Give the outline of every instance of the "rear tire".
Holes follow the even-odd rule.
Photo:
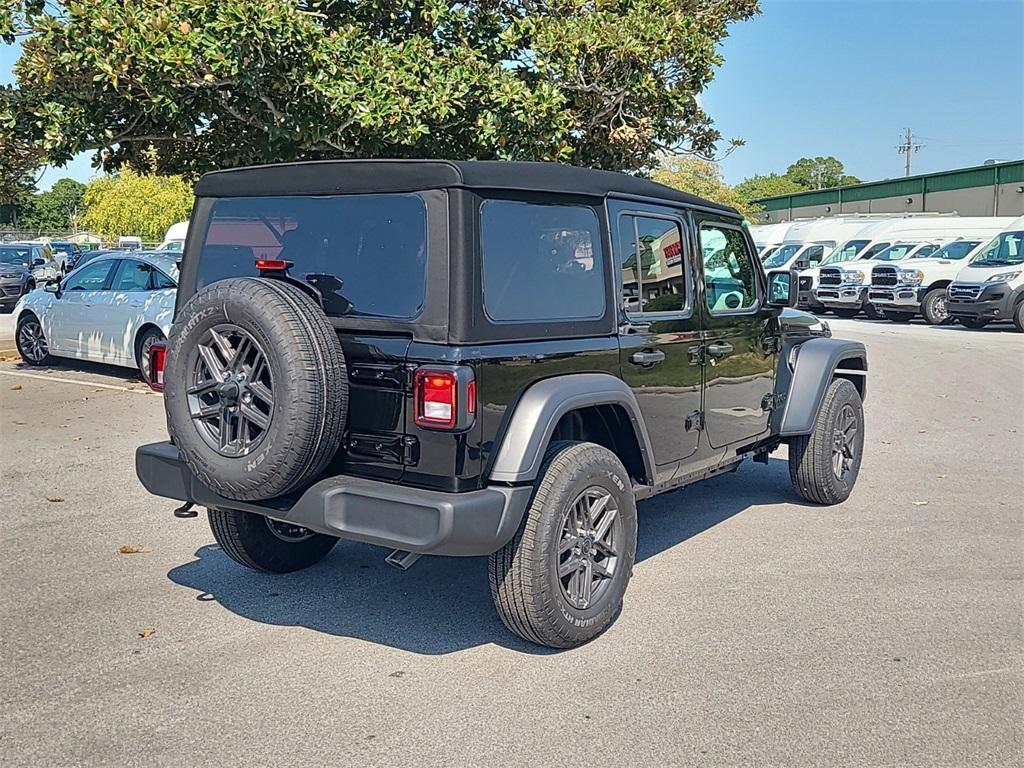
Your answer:
[[[587,642],[603,632],[619,613],[634,561],[637,537],[636,506],[628,473],[615,455],[602,446],[580,442],[556,442],[549,448],[536,483],[535,493],[519,530],[510,542],[489,557],[489,580],[492,597],[500,618],[513,633],[530,642],[554,648],[571,648]]]
[[[952,322],[952,316],[950,315],[946,288],[939,288],[933,289],[927,293],[922,303],[921,313],[927,323],[931,325],[944,325]]]
[[[1014,324],[1018,332],[1024,333],[1024,301],[1020,301],[1016,306],[1013,317]]]
[[[990,322],[990,320],[986,319],[971,317],[958,317],[954,319],[960,324],[970,329],[981,329],[987,326]]]
[[[862,403],[859,393],[852,383],[845,379],[835,379],[828,388],[823,399],[811,433],[793,438],[789,444],[789,466],[791,481],[795,490],[804,500],[829,505],[845,501],[852,491],[858,475],[863,453],[864,423]]]
[[[884,310],[882,313],[885,319],[895,323],[908,323],[915,317],[914,313],[890,311]]]
[[[261,515],[235,510],[208,509],[210,527],[217,543],[231,559],[248,568],[265,573],[288,573],[306,568],[320,561],[332,550],[338,539],[334,537],[312,532],[307,529],[272,520]]]
[[[165,340],[164,334],[158,329],[154,328],[150,328],[138,337],[135,347],[135,352],[137,364],[140,374],[144,382],[149,382],[149,351],[153,343]]]

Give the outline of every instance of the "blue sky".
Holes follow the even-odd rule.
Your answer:
[[[726,179],[733,184],[754,173],[783,172],[788,164],[802,156],[835,155],[846,164],[847,171],[866,180],[901,176],[904,159],[894,150],[904,128],[911,127],[925,146],[913,157],[914,173],[976,165],[992,158],[1008,159],[1024,157],[1024,44],[1024,3],[1019,0],[762,0],[763,15],[733,27],[722,49],[726,62],[701,100],[725,137],[741,137],[748,143],[721,163]],[[44,188],[63,175],[85,180],[93,174],[87,155],[63,169],[47,169],[41,180]],[[9,82],[18,49],[0,45],[0,84]]]

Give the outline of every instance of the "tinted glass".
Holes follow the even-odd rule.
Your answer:
[[[513,322],[596,319],[605,313],[605,282],[598,220],[594,210],[585,206],[532,204],[518,202],[491,200],[484,203],[481,210],[481,240],[484,310],[492,320]]]
[[[150,290],[150,276],[153,269],[149,264],[131,259],[126,259],[121,261],[120,267],[114,278],[112,290],[119,292],[134,292]]]
[[[0,262],[19,265],[31,262],[32,252],[30,248],[22,248],[4,247],[0,249]]]
[[[822,263],[822,265],[845,262],[853,259],[861,249],[868,245],[869,240],[852,240],[846,242],[834,249]]]
[[[1018,231],[1009,231],[1002,233],[983,249],[976,259],[972,262],[972,266],[1014,266],[1024,263],[1024,232]]]
[[[896,261],[901,260],[906,257],[908,253],[918,246],[914,243],[898,243],[887,248],[874,255],[873,260],[880,261]]]
[[[327,314],[411,318],[421,313],[425,295],[427,256],[426,206],[417,195],[394,195],[304,196],[217,199],[213,207],[198,266],[197,288],[221,279],[258,274],[255,259],[282,259],[292,263],[289,274],[314,286],[322,294]]]
[[[67,278],[63,286],[63,291],[92,291],[101,290],[112,267],[116,264],[116,260],[105,260],[91,263],[77,271]]]
[[[891,243],[885,242],[877,243],[867,250],[862,257],[866,259],[874,258],[875,256],[889,247]]]
[[[782,246],[770,256],[764,260],[764,265],[766,269],[778,268],[783,266],[803,247],[802,244],[788,244]]]
[[[745,310],[753,307],[757,300],[757,291],[755,258],[748,248],[742,231],[705,223],[700,229],[700,238],[704,259],[705,298],[708,308],[715,313]]]
[[[673,311],[682,309],[686,304],[685,272],[679,226],[674,222],[664,219],[623,214],[619,219],[619,236],[621,245],[620,262],[623,306],[628,313]]]
[[[821,261],[824,255],[825,245],[815,245],[807,248],[800,256],[799,260],[801,264],[806,263],[811,267],[817,266]]]
[[[936,258],[956,260],[963,259],[982,242],[978,240],[959,240],[945,245],[934,252],[931,257]],[[918,258],[921,254],[916,254],[913,258]]]
[[[155,290],[163,290],[176,288],[176,283],[169,277],[158,270],[154,269],[151,274],[151,287]]]

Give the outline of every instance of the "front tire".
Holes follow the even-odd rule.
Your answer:
[[[952,317],[950,314],[946,289],[943,287],[934,289],[928,292],[922,302],[922,315],[928,324],[933,325],[944,325],[952,322]]]
[[[851,319],[856,317],[859,313],[859,309],[854,309],[843,308],[839,309],[833,309],[837,317],[845,319]]]
[[[52,360],[40,320],[30,312],[26,312],[18,319],[15,336],[16,346],[20,355],[25,363],[31,366],[43,366],[49,364]]]
[[[793,438],[789,444],[789,465],[791,481],[796,492],[807,501],[829,505],[845,501],[852,491],[858,475],[863,453],[864,431],[863,407],[859,393],[852,383],[845,379],[835,379],[826,391],[811,433]]]
[[[864,305],[864,312],[868,319],[873,320],[880,320],[884,318],[883,312],[874,305],[867,301]]]
[[[1014,324],[1018,332],[1024,332],[1024,301],[1020,301],[1016,306],[1013,317]]]
[[[603,632],[619,613],[634,563],[637,537],[636,507],[629,476],[619,459],[604,447],[584,442],[557,442],[549,448],[537,480],[535,494],[518,532],[508,544],[489,557],[489,580],[492,597],[500,618],[513,633],[533,643],[554,648],[571,648],[587,642]]]
[[[231,559],[248,568],[264,573],[289,573],[309,567],[320,561],[332,550],[339,539],[251,513],[234,510],[208,509],[210,527],[217,543]]]

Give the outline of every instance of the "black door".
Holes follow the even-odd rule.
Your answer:
[[[699,312],[695,312],[692,256],[687,221],[671,209],[613,201],[609,205],[621,304],[619,312],[620,364],[623,378],[635,392],[650,437],[659,476],[664,479],[671,475],[677,463],[697,451],[700,424],[696,419],[701,403],[700,330]]]
[[[705,377],[704,420],[710,444],[716,448],[753,440],[767,431],[770,411],[770,399],[774,386],[778,320],[776,312],[764,306],[765,289],[752,242],[746,232],[737,224],[710,216],[697,216],[698,238],[703,262],[704,372]]]

